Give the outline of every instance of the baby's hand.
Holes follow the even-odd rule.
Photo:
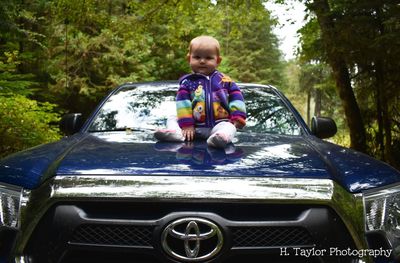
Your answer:
[[[242,129],[244,126],[242,123],[236,120],[234,121],[233,122],[234,126],[238,129]]]
[[[186,127],[182,128],[182,134],[185,139],[185,140],[189,141],[193,141],[195,136],[195,130],[193,126],[188,126],[190,127]]]

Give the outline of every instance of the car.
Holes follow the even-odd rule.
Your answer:
[[[67,114],[59,125],[67,135],[59,141],[39,146],[8,156],[0,161],[0,262],[38,263],[49,262],[298,262],[393,262],[399,261],[400,249],[399,207],[400,195],[400,173],[388,165],[356,151],[336,145],[326,140],[337,132],[335,122],[327,117],[313,117],[310,129],[287,98],[277,89],[268,85],[238,83],[245,97],[248,117],[246,127],[238,131],[235,140],[223,149],[209,147],[205,141],[181,142],[162,142],[154,140],[154,131],[165,128],[167,119],[175,116],[175,98],[179,83],[172,81],[125,83],[111,92],[86,120],[78,113]]]

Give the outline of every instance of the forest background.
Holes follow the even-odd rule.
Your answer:
[[[189,70],[185,57],[188,43],[193,37],[206,34],[215,36],[221,42],[223,62],[219,69],[239,82],[253,82],[274,85],[284,92],[300,111],[308,124],[312,115],[333,117],[336,121],[340,131],[333,139],[334,142],[366,153],[400,168],[400,36],[400,6],[396,0],[269,0],[284,5],[291,1],[299,1],[304,5],[305,24],[299,31],[300,41],[295,60],[285,61],[279,47],[279,40],[273,31],[278,25],[277,18],[272,16],[265,6],[266,1],[256,0],[193,0],[1,0],[0,15],[0,157],[39,144],[53,141],[62,137],[57,125],[61,115],[72,112],[82,112],[86,117],[103,96],[118,85],[127,82],[177,79]]]

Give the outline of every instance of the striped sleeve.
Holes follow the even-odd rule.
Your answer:
[[[178,123],[181,128],[185,127],[194,126],[194,120],[192,112],[192,104],[191,100],[190,91],[188,87],[183,83],[181,83],[177,93],[176,99],[176,103],[177,115]]]
[[[233,82],[231,82],[231,84],[228,90],[229,92],[229,107],[231,116],[230,118],[231,122],[236,121],[240,122],[244,127],[246,123],[246,109],[243,95],[238,86]]]

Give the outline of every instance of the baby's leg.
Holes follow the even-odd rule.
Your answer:
[[[220,122],[211,130],[211,134],[210,136],[207,140],[207,144],[210,146],[220,148],[224,148],[227,144],[231,143],[236,133],[236,128],[232,123],[228,122]]]
[[[157,140],[162,141],[182,142],[185,140],[182,134],[182,131],[178,124],[176,117],[177,116],[172,116],[167,119],[167,128],[165,129],[157,130],[154,134],[154,136]]]

